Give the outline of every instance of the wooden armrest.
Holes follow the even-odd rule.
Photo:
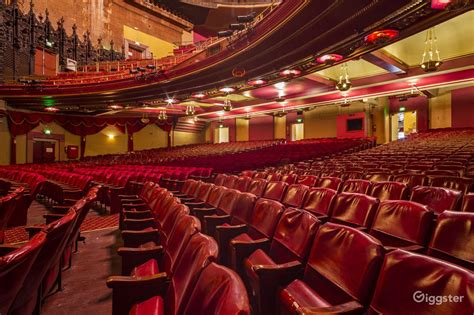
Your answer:
[[[231,217],[230,215],[212,215],[208,216],[204,215],[204,221],[202,222],[204,226],[203,227],[204,232],[211,236],[215,236],[216,227],[225,223],[230,223]]]
[[[138,247],[142,244],[152,241],[154,241],[158,243],[160,238],[160,235],[157,229],[153,229],[149,230],[133,230],[135,231],[130,230],[126,230],[122,231],[122,237],[124,242],[124,246],[127,247]]]
[[[297,313],[302,315],[331,314],[339,314],[352,313],[359,310],[363,310],[363,306],[354,300],[349,302],[338,305],[329,307],[314,307],[316,308],[308,307],[302,307],[298,308]]]

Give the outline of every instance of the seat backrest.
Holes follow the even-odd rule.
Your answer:
[[[379,200],[373,197],[368,196],[364,194],[352,193],[347,193],[345,192],[340,194],[336,197],[331,216],[331,221],[355,227],[362,227],[369,228],[371,225],[379,204]]]
[[[254,195],[250,193],[240,193],[237,200],[236,204],[232,213],[231,223],[236,225],[241,224],[245,224],[249,222],[251,214],[254,208],[256,202],[258,198]]]
[[[387,200],[381,202],[376,214],[375,218],[370,231],[370,234],[381,240],[384,245],[388,246],[399,247],[415,245],[425,246],[428,240],[431,231],[434,214],[427,206],[415,202],[399,200]]]
[[[166,212],[162,217],[161,222],[159,222],[160,244],[165,245],[170,236],[178,218],[182,215],[188,215],[190,212],[189,208],[185,205],[176,201],[171,203]]]
[[[463,212],[474,212],[474,193],[471,193],[464,195],[461,210]]]
[[[309,187],[305,185],[299,184],[294,184],[289,186],[286,192],[282,202],[285,206],[290,207],[302,208],[301,207],[304,201],[306,195],[309,189]]]
[[[0,230],[4,231],[7,227],[9,220],[15,209],[16,198],[16,194],[12,193],[2,198],[0,198]]]
[[[439,215],[436,226],[432,235],[428,250],[429,255],[457,264],[470,270],[474,270],[474,213],[446,211]]]
[[[229,188],[227,188],[223,186],[217,186],[217,185],[213,187],[209,193],[208,197],[206,201],[207,204],[215,208],[218,208],[221,198],[224,194],[224,192]]]
[[[233,211],[239,197],[240,193],[238,190],[234,189],[228,189],[224,190],[220,199],[218,207],[218,210],[223,212],[223,214],[225,214],[230,215]]]
[[[9,314],[9,310],[17,294],[21,288],[36,258],[46,241],[46,234],[43,232],[39,232],[25,244],[17,249],[12,251],[9,253],[0,257],[0,283],[3,283],[0,286],[0,314]]]
[[[181,189],[181,192],[184,194],[189,196],[193,194],[194,191],[197,187],[197,181],[193,179],[187,179],[184,183]]]
[[[195,196],[197,200],[202,201],[206,201],[208,197],[210,192],[215,186],[214,184],[208,183],[204,183],[202,181],[199,187],[196,192],[196,194]]]
[[[457,177],[453,176],[435,176],[430,178],[430,185],[436,187],[443,187],[455,190],[458,190],[465,194],[469,192],[473,186],[474,181],[473,179]]]
[[[401,200],[406,198],[408,193],[408,187],[405,183],[395,182],[378,182],[372,184],[372,187],[370,191],[370,195],[380,200],[380,201],[387,200]]]
[[[446,210],[455,210],[458,206],[462,196],[462,192],[460,191],[439,187],[417,186],[412,191],[411,195],[410,200],[416,202],[426,205],[436,213],[440,213]]]
[[[15,300],[13,307],[14,313],[23,314],[31,314],[35,308],[37,292],[44,277],[48,270],[58,262],[62,254],[73,225],[77,215],[74,209],[70,209],[67,214],[60,219],[47,225],[44,230],[47,235],[45,244],[41,249],[27,276],[28,281],[25,281]]]
[[[288,175],[283,175],[281,179],[282,181],[286,182],[291,185],[291,184],[295,184],[297,182],[298,176],[297,174],[286,174]]]
[[[240,176],[236,181],[234,187],[237,190],[241,192],[246,192],[249,186],[252,179],[250,177],[246,176]]]
[[[182,215],[178,217],[179,221],[175,224],[168,241],[166,245],[166,249],[163,255],[163,271],[168,273],[171,277],[173,275],[174,271],[182,253],[184,249],[193,235],[201,231],[201,226],[200,222],[196,217],[188,215]]]
[[[264,179],[260,178],[254,178],[250,183],[247,192],[251,193],[257,196],[257,197],[261,197],[265,191],[268,181]]]
[[[364,177],[368,180],[372,182],[391,181],[393,177],[394,176],[390,173],[384,172],[373,172],[368,174]]]
[[[165,305],[166,314],[182,314],[186,301],[188,301],[194,287],[195,287],[202,270],[209,264],[217,259],[218,253],[218,246],[213,238],[207,236],[200,233],[197,233],[192,236],[182,254],[181,258],[177,264],[166,294]]]
[[[250,308],[247,293],[244,285],[241,279],[234,271],[230,269],[212,262],[202,271],[196,285],[191,294],[188,301],[184,301],[186,305],[183,312],[184,315],[208,314],[237,315],[250,315]]]
[[[367,180],[357,179],[349,179],[344,182],[344,183],[342,187],[342,192],[354,193],[367,194],[369,191],[371,187],[371,182]]]
[[[427,184],[427,178],[425,175],[419,174],[413,174],[407,173],[405,174],[400,174],[395,176],[393,180],[397,182],[405,183],[410,189],[411,189],[417,186],[422,186]]]
[[[228,188],[234,188],[236,182],[238,178],[238,176],[234,175],[228,175],[225,179],[223,185],[224,186]]]
[[[337,191],[327,188],[311,188],[308,193],[305,200],[303,205],[303,209],[317,215],[329,216],[331,213],[335,197],[337,195]]]
[[[280,175],[282,174],[275,173],[272,173],[268,174],[266,179],[271,182],[272,181],[280,181],[282,176]]]
[[[285,182],[277,181],[279,182],[269,182],[267,185],[262,197],[268,199],[279,201],[281,201],[289,185]]]
[[[255,203],[255,206],[251,213],[248,226],[248,233],[251,237],[255,239],[262,238],[266,238],[271,239],[274,233],[277,224],[284,210],[284,206],[280,202],[273,200],[261,198]]]
[[[219,174],[215,177],[214,184],[217,186],[221,186],[223,185],[225,180],[227,176],[226,174],[221,173]]]
[[[384,250],[380,242],[374,238],[354,228],[332,223],[327,223],[320,226],[315,238],[304,273],[303,280],[325,300],[334,305],[345,303],[351,300],[355,300],[363,305],[367,304],[372,293],[383,260]]]
[[[297,261],[302,262],[306,260],[316,232],[319,227],[320,223],[317,217],[306,211],[294,208],[287,208],[282,215],[280,220],[276,228],[270,247],[269,253],[273,260],[279,264],[286,263],[297,260]]]
[[[311,175],[301,175],[303,176],[299,176],[297,183],[300,184],[306,185],[307,186],[312,187],[316,185],[318,179],[317,176]]]
[[[336,191],[339,191],[342,184],[342,179],[341,179],[337,177],[322,177],[320,178],[319,178],[316,185],[315,186],[323,188],[328,188],[332,189]]]
[[[422,315],[441,314],[466,314],[472,311],[472,292],[474,280],[474,274],[467,270],[434,258],[401,250],[395,250],[385,255],[385,259],[380,272],[375,291],[368,310],[368,315],[383,314],[407,314],[407,309],[412,314]],[[455,302],[443,300],[449,296],[465,297]]]

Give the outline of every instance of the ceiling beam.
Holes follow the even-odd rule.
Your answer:
[[[336,85],[336,81],[326,78],[315,73],[308,74],[310,75],[305,76],[305,78],[318,83],[322,84],[326,86],[333,87]]]
[[[379,50],[366,54],[361,57],[362,59],[375,65],[393,74],[402,75],[400,74],[405,74],[409,71],[409,66],[405,63],[397,58],[391,55],[387,52],[383,50]]]

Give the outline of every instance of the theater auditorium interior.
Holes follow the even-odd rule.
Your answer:
[[[145,315],[282,315],[298,314],[473,315],[474,305],[474,0],[0,0],[0,315],[124,314]]]

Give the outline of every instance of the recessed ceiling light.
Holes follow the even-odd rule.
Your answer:
[[[293,77],[297,76],[301,74],[301,71],[297,69],[287,69],[280,72],[280,76],[289,77]]]
[[[248,85],[253,86],[258,86],[263,85],[267,83],[267,81],[262,79],[254,79],[256,80],[251,80],[247,82]]]
[[[192,94],[192,98],[198,98],[200,99],[205,97],[206,95],[204,93],[200,92],[198,93],[196,93]]]
[[[49,107],[44,108],[45,111],[52,112],[58,112],[59,110],[58,108],[51,106]]]
[[[316,59],[317,62],[323,64],[332,64],[339,61],[343,59],[343,56],[336,54],[328,54],[321,56]]]
[[[274,87],[279,90],[282,90],[286,87],[286,83],[284,82],[279,82],[275,84],[274,83]]]
[[[231,93],[235,91],[235,89],[231,87],[224,87],[218,90],[221,92],[227,93]]]

